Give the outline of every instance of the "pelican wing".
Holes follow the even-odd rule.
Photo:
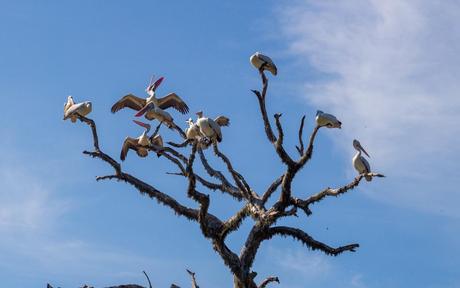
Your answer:
[[[369,162],[364,158],[366,157],[361,156],[361,158],[360,156],[361,160],[367,171],[363,172],[366,173],[370,173],[371,171]]]
[[[258,56],[262,61],[266,63],[266,69],[272,73],[272,74],[276,76],[277,74],[277,68],[276,66],[270,57],[267,56],[260,53],[259,52]]]
[[[123,97],[112,106],[111,111],[113,113],[115,113],[120,110],[127,107],[137,111],[141,110],[146,104],[146,100],[142,98],[135,96],[131,94],[129,94]]]
[[[215,136],[217,141],[220,142],[222,141],[222,135],[220,127],[216,122],[211,119],[209,119],[209,124],[214,133],[214,137]]]
[[[75,104],[71,106],[70,106],[64,114],[64,120],[68,119],[68,118],[76,113],[78,113],[78,110],[86,103],[77,103],[79,104]]]
[[[120,158],[123,162],[125,160],[129,150],[132,149],[136,151],[137,153],[138,147],[137,142],[138,144],[138,139],[133,138],[129,137],[126,137],[123,144],[120,156]]]
[[[188,113],[189,109],[187,105],[178,95],[174,93],[170,93],[164,97],[158,99],[158,106],[162,109],[166,109],[172,107],[177,110],[183,114],[184,114]]]
[[[219,116],[213,120],[220,126],[229,126],[230,124],[230,119],[224,116]]]
[[[261,60],[269,65],[274,65],[274,63],[271,58],[267,56],[260,53],[257,54],[257,55]]]
[[[156,146],[163,147],[163,140],[161,136],[162,135],[157,135],[151,139],[151,143]]]

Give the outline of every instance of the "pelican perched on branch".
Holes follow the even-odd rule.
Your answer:
[[[257,52],[251,56],[250,59],[251,64],[257,69],[260,70],[266,70],[270,71],[273,75],[277,76],[277,68],[271,58],[258,52]]]
[[[147,135],[151,128],[151,125],[138,121],[132,120],[137,124],[145,128],[144,132],[137,138],[126,137],[123,144],[120,156],[120,158],[123,162],[125,160],[129,150],[135,150],[138,156],[142,157],[146,157],[148,154],[148,146],[153,145],[163,147],[163,141],[161,135],[156,135],[152,138]],[[157,152],[158,157],[162,156]]]
[[[214,119],[208,118],[203,116],[203,112],[201,110],[195,114],[198,116],[196,123],[200,130],[200,134],[208,138],[212,141],[215,139],[218,143],[222,141],[222,137],[221,126],[229,126],[230,122],[229,118],[224,116],[220,116]]]
[[[316,114],[316,122],[318,126],[324,126],[328,128],[338,128],[340,129],[342,124],[335,116],[327,113],[325,113],[322,111],[318,110]]]
[[[186,122],[189,126],[185,131],[185,132],[187,139],[192,140],[201,138],[200,130],[199,126],[195,123],[193,122],[192,118],[189,118]]]
[[[146,107],[148,104],[153,103],[157,107],[163,110],[170,108],[173,108],[184,114],[188,113],[189,109],[186,103],[175,93],[171,93],[161,98],[156,98],[156,90],[165,78],[161,77],[153,83],[153,76],[150,82],[146,89],[146,91],[149,96],[145,99],[136,96],[132,94],[129,94],[123,97],[112,106],[111,110],[112,114],[124,108],[130,108],[138,111]],[[154,118],[150,118],[150,114],[146,114],[146,119],[151,120]]]
[[[361,145],[359,141],[355,139],[353,141],[353,146],[357,151],[357,152],[353,158],[352,162],[354,167],[358,172],[360,174],[366,174],[371,172],[370,165],[368,161],[361,155],[361,150],[366,156],[371,157],[369,155]],[[365,175],[365,179],[368,181],[372,181],[372,176],[368,175]]]
[[[64,105],[64,115],[63,120],[66,120],[70,118],[73,123],[75,123],[78,115],[82,116],[86,116],[87,115],[92,111],[92,103],[89,101],[84,102],[75,104],[75,103],[72,96],[68,96],[67,102]]]

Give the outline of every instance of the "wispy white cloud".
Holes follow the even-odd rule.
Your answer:
[[[6,281],[15,281],[23,277],[33,278],[35,283],[42,281],[58,281],[67,285],[82,285],[81,281],[88,281],[92,284],[101,286],[109,284],[105,281],[118,281],[122,283],[134,279],[144,280],[141,273],[142,269],[160,271],[169,264],[165,260],[160,263],[131,251],[101,243],[80,238],[63,231],[72,231],[63,227],[69,224],[66,217],[78,204],[65,199],[56,189],[59,184],[29,167],[47,163],[33,163],[24,159],[12,148],[8,154],[0,154],[2,161],[0,165],[0,232],[1,236],[0,241],[0,277],[7,277]],[[31,166],[26,168],[23,163]]]
[[[460,144],[460,112],[460,87],[457,82],[460,71],[460,58],[456,55],[460,49],[460,22],[458,15],[460,4],[456,1],[399,1],[353,0],[349,1],[297,1],[287,6],[279,6],[282,31],[287,40],[288,48],[300,63],[309,65],[326,77],[313,81],[306,78],[302,90],[308,95],[306,99],[314,106],[334,113],[344,121],[343,133],[335,138],[340,147],[352,154],[351,139],[358,138],[371,154],[371,166],[389,176],[374,197],[391,202],[458,217],[460,213],[454,204],[460,200],[460,194],[453,192],[458,183],[460,155],[456,152]]]
[[[303,283],[309,283],[308,286],[319,287],[334,287],[365,288],[369,287],[365,284],[363,274],[349,269],[344,269],[335,263],[336,258],[325,255],[319,252],[314,252],[309,250],[304,247],[290,248],[282,248],[269,246],[268,252],[266,256],[270,259],[276,259],[276,261],[267,261],[272,269],[280,276],[282,275],[281,280],[280,287],[298,288],[307,286]]]
[[[270,249],[271,258],[277,259],[277,265],[279,265],[282,270],[292,272],[304,278],[311,280],[315,278],[320,278],[327,274],[332,269],[331,265],[326,257],[318,253],[313,253],[306,249],[286,249],[280,250],[273,248]]]

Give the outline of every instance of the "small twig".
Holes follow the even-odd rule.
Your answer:
[[[299,129],[298,136],[299,134],[299,146],[296,146],[296,148],[301,157],[303,156],[304,152],[303,134],[303,131],[305,119],[306,116],[304,115],[301,119],[301,123]]]
[[[192,281],[192,288],[199,288],[199,287],[196,280],[195,275],[195,273],[187,269],[186,270],[191,277]]]
[[[269,283],[273,282],[277,282],[279,284],[280,282],[278,278],[279,277],[271,276],[269,277],[268,277],[262,282],[261,283],[258,287],[259,288],[265,288]]]
[[[145,271],[142,271],[146,277],[148,281],[149,285],[149,288],[152,288],[152,285],[150,280],[149,277]]]
[[[193,141],[189,139],[188,139],[183,142],[179,144],[175,143],[170,141],[171,142],[166,142],[170,145],[177,148],[181,148],[185,147]]]

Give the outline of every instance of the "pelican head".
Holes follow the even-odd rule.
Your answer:
[[[203,116],[203,111],[200,111],[196,112],[196,115],[199,117],[197,118],[202,118]]]
[[[150,131],[151,125],[140,121],[134,120],[133,121],[133,122],[145,128],[146,129],[144,133],[148,133]]]
[[[190,119],[186,120],[186,124],[187,122],[191,127],[193,125],[193,121],[192,118],[188,118]]]
[[[361,151],[369,157],[370,157],[369,155],[361,145],[359,141],[355,139],[353,141],[353,146],[356,150]]]
[[[150,96],[154,95],[155,92],[158,87],[162,82],[164,79],[164,77],[160,77],[159,79],[154,82],[153,81],[154,77],[153,75],[149,83],[149,84],[146,89],[146,91]]]

